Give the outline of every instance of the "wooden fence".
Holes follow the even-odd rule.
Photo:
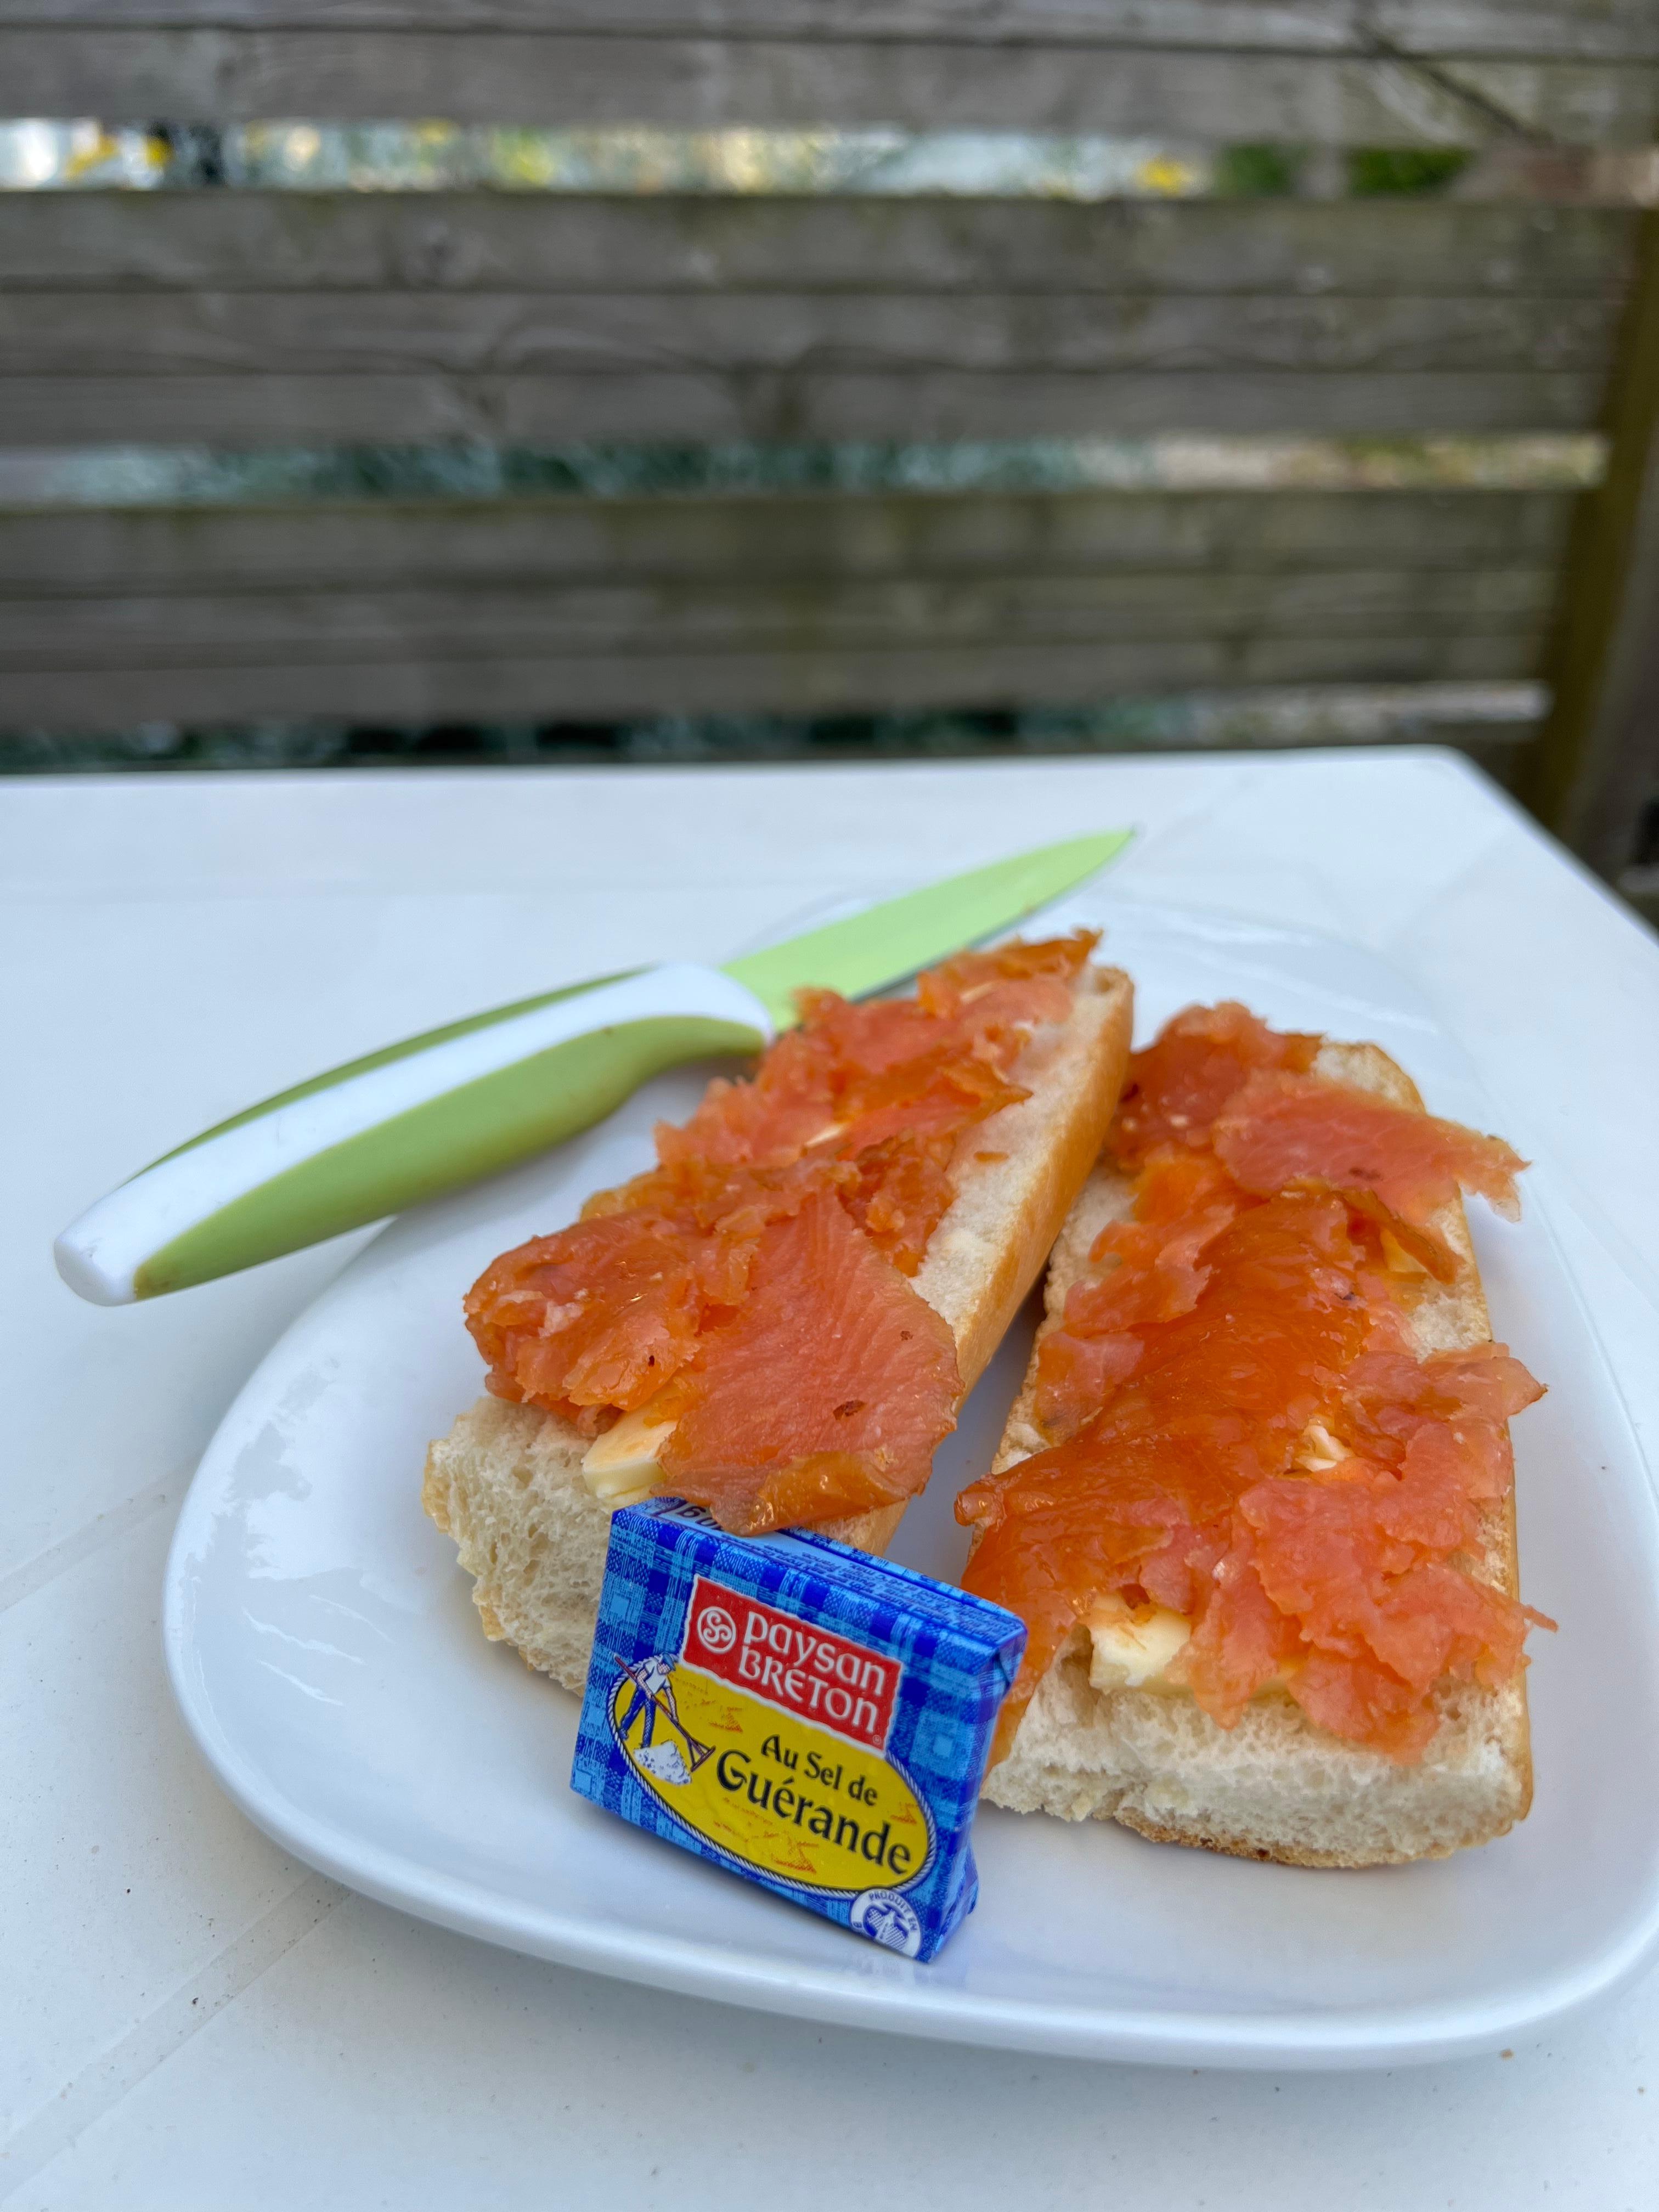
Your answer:
[[[213,123],[287,116],[729,128],[787,125],[1133,134],[1179,143],[1315,147],[1328,166],[1368,149],[1524,153],[1529,194],[1119,200],[277,191],[40,191],[0,196],[0,447],[903,442],[1605,433],[1611,462],[1601,491],[1508,488],[798,491],[356,501],[0,511],[0,723],[52,728],[308,714],[407,720],[1057,702],[1198,688],[1552,678],[1559,703],[1522,780],[1538,804],[1607,871],[1624,865],[1659,756],[1651,634],[1659,592],[1659,262],[1652,215],[1597,192],[1582,155],[1651,146],[1659,108],[1659,7],[1629,0],[15,0],[0,27],[0,86],[12,113]]]

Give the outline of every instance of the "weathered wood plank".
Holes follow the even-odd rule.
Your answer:
[[[532,375],[768,371],[802,377],[848,372],[1386,371],[1602,371],[1619,315],[1614,299],[1208,297],[753,293],[714,296],[328,294],[197,293],[178,295],[11,294],[0,296],[0,376],[75,376],[118,358],[131,376],[236,372],[273,376],[360,374]]]
[[[1607,408],[1608,469],[1601,487],[1585,498],[1574,531],[1550,665],[1555,702],[1524,794],[1552,827],[1604,874],[1615,875],[1633,854],[1641,810],[1659,787],[1659,212],[1646,216],[1644,251]]]
[[[1566,145],[1631,146],[1652,141],[1659,118],[1659,76],[1648,64],[1632,64],[1624,84],[1614,82],[1620,73],[1599,66],[1447,57],[1437,63],[1435,75],[1441,84],[1460,88],[1487,110],[1504,116],[1516,131]]]
[[[1339,637],[1140,641],[1077,647],[1054,643],[937,647],[721,653],[499,655],[446,662],[428,654],[322,667],[282,659],[227,668],[66,667],[13,673],[6,678],[4,720],[14,728],[129,728],[143,721],[241,721],[315,715],[388,722],[600,718],[649,713],[787,712],[1063,703],[1121,694],[1262,684],[1507,680],[1534,676],[1537,654],[1530,641],[1509,635],[1437,637],[1418,633],[1355,641]]]
[[[1647,0],[1379,0],[1356,10],[1355,31],[1362,40],[1368,33],[1416,54],[1558,56],[1616,59],[1653,58],[1659,53],[1659,17]]]
[[[454,501],[311,504],[290,507],[0,514],[0,589],[17,592],[112,594],[142,579],[146,591],[386,586],[413,582],[531,584],[574,579],[866,578],[1013,574],[1060,575],[1149,568],[1200,580],[1216,569],[1406,568],[1431,572],[1503,566],[1552,569],[1559,558],[1574,504],[1567,493],[1458,492],[1424,493],[1081,493],[1020,496],[789,495],[756,497],[538,498],[480,505]]]
[[[933,37],[990,43],[1030,41],[1367,54],[1380,39],[1411,53],[1495,54],[1622,60],[1659,58],[1659,21],[1645,0],[1548,0],[1531,6],[1508,0],[561,0],[557,20],[562,31],[678,36],[845,38]],[[283,0],[281,19],[285,27],[537,31],[547,25],[544,0]],[[271,0],[145,0],[144,21],[174,26],[263,26],[272,18]],[[118,0],[18,0],[15,21],[103,27],[132,23],[134,11]]]
[[[1602,380],[1585,372],[1124,374],[793,374],[752,371],[729,376],[670,373],[518,377],[208,375],[19,377],[0,380],[0,415],[13,447],[112,442],[215,443],[233,447],[338,442],[653,441],[947,440],[1048,435],[1135,435],[1175,431],[1378,434],[1402,432],[1580,429],[1595,418]]]
[[[714,294],[753,289],[1118,294],[1412,295],[1444,298],[1607,295],[1626,283],[1637,216],[1623,210],[1470,205],[1441,202],[1113,203],[1088,206],[1037,201],[523,198],[481,192],[333,195],[203,192],[0,194],[0,284],[10,289],[210,290],[673,291]]]
[[[430,30],[132,27],[129,21],[88,34],[79,27],[0,27],[0,76],[13,112],[229,121],[282,116],[368,119],[441,116],[461,121],[686,125],[883,124],[913,129],[988,128],[1175,134],[1191,141],[1272,140],[1376,146],[1486,145],[1524,127],[1566,143],[1644,144],[1652,134],[1659,69],[1648,62],[1461,62],[1429,70],[1401,59],[1066,44],[987,44],[918,39],[807,40],[467,32]],[[1508,101],[1524,107],[1525,124],[1509,118]]]
[[[1548,569],[1498,568],[1445,572],[1368,570],[1211,574],[1198,591],[1186,575],[898,577],[880,581],[629,581],[378,590],[341,585],[321,590],[26,598],[0,602],[0,668],[18,671],[70,665],[179,666],[286,656],[307,663],[408,655],[433,659],[556,653],[799,650],[836,645],[846,650],[954,644],[970,653],[984,640],[1068,643],[1224,638],[1246,647],[1267,639],[1397,637],[1540,640],[1555,582]]]

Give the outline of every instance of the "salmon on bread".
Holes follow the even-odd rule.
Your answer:
[[[1273,1032],[1240,1006],[1191,1009],[1136,1056],[1107,1148],[1059,1239],[1046,1284],[1046,1317],[992,1472],[957,1502],[975,1535],[967,1586],[1023,1613],[1030,1639],[984,1794],[1011,1810],[1115,1820],[1150,1838],[1292,1864],[1353,1867],[1438,1856],[1500,1836],[1528,1809],[1531,1764],[1522,1644],[1531,1619],[1520,1602],[1508,1419],[1541,1394],[1522,1364],[1493,1342],[1459,1185],[1511,1209],[1518,1159],[1502,1142],[1431,1119],[1406,1073],[1378,1048]]]
[[[489,1392],[429,1449],[422,1496],[427,1514],[454,1539],[487,1636],[510,1640],[531,1665],[579,1691],[586,1676],[612,1510],[651,1493],[692,1498],[738,1534],[808,1525],[866,1550],[881,1551],[928,1474],[933,1452],[1034,1282],[1101,1146],[1127,1066],[1133,996],[1127,977],[1091,960],[1092,937],[1075,938],[965,955],[922,975],[914,995],[854,1006],[829,994],[804,994],[801,1023],[770,1048],[749,1081],[715,1084],[684,1127],[659,1130],[655,1168],[589,1203],[580,1223],[501,1255],[467,1295],[466,1321],[489,1366]]]

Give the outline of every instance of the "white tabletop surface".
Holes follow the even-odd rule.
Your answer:
[[[519,2207],[994,2208],[1135,2201],[1240,2212],[1416,2212],[1435,2205],[1649,2212],[1659,2173],[1659,1976],[1504,2057],[1386,2074],[1271,2076],[1118,2068],[899,2040],[744,2013],[601,1980],[489,1949],[367,1903],[284,1856],[223,1800],[184,1737],[161,1674],[156,1608],[168,1532],[197,1457],[261,1351],[338,1266],[356,1240],[144,1308],[108,1311],[78,1304],[51,1271],[51,1236],[95,1194],[192,1129],[368,1045],[563,981],[665,955],[717,958],[817,900],[892,889],[1085,829],[1134,823],[1142,833],[1115,882],[1133,896],[1321,927],[1366,944],[1413,975],[1469,1049],[1516,1139],[1574,1201],[1563,1236],[1650,1455],[1659,1461],[1658,944],[1462,762],[1436,752],[844,768],[88,778],[0,784],[0,963],[11,1054],[0,1095],[8,1417],[0,1537],[0,2201],[21,2208]]]

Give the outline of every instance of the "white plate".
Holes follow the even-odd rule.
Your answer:
[[[978,1911],[932,1966],[900,1960],[611,1819],[568,1791],[576,1703],[482,1637],[455,1555],[418,1506],[423,1449],[478,1392],[480,1370],[458,1311],[461,1292],[500,1249],[572,1218],[583,1195],[645,1164],[653,1120],[688,1111],[704,1076],[690,1072],[652,1085],[605,1126],[528,1169],[398,1221],[366,1248],[265,1358],[213,1440],[183,1510],[168,1565],[164,1640],[183,1715],[227,1790],[253,1820],[295,1854],[356,1888],[433,1921],[534,1954],[662,1986],[809,2017],[982,2044],[1175,2063],[1332,2067],[1440,2057],[1508,2042],[1632,1975],[1659,1941],[1659,1547],[1653,1494],[1620,1398],[1536,1201],[1518,1229],[1481,1216],[1476,1235],[1497,1328],[1552,1389],[1516,1429],[1526,1595],[1562,1625],[1534,1642],[1534,1811],[1510,1838],[1447,1862],[1356,1874],[1283,1869],[1147,1844],[1110,1824],[1069,1825],[983,1810],[975,1836],[983,1884]],[[1142,1037],[1182,1002],[1236,994],[1278,1024],[1380,1041],[1417,1075],[1435,1109],[1501,1127],[1413,987],[1359,949],[1297,930],[1138,906],[1095,893],[1061,911],[1106,922],[1109,951],[1137,976]],[[963,1553],[949,1505],[963,1480],[986,1465],[1029,1349],[1029,1326],[1002,1348],[894,1548],[908,1563],[950,1577]]]

